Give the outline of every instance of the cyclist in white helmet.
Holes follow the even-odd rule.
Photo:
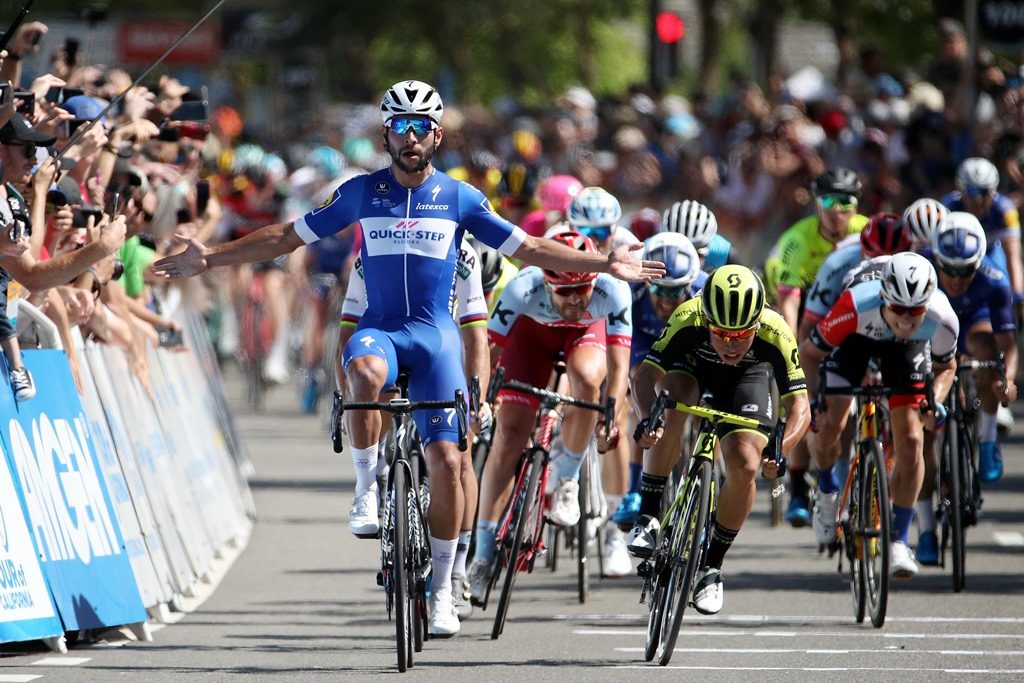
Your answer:
[[[937,200],[925,197],[916,200],[904,210],[903,219],[910,230],[912,239],[912,247],[916,251],[931,245],[932,238],[936,230],[949,211],[942,203]]]
[[[998,192],[999,174],[994,164],[982,157],[971,157],[961,163],[956,174],[957,190],[943,198],[942,203],[951,211],[962,211],[970,213],[977,217],[986,233],[989,257],[1008,277],[1013,291],[1014,302],[1019,318],[1024,309],[1024,269],[1021,262],[1020,222],[1017,208],[1012,199]]]
[[[721,265],[742,263],[729,240],[719,234],[717,220],[713,212],[702,203],[692,200],[685,200],[673,204],[664,211],[658,232],[671,232],[681,234],[689,239],[700,256],[703,270],[708,273]]]
[[[550,238],[564,232],[578,232],[593,240],[600,253],[608,253],[613,249],[623,246],[628,247],[642,243],[626,227],[618,224],[622,217],[622,211],[618,200],[614,195],[599,187],[585,187],[573,198],[566,212],[566,221],[557,224],[548,229],[544,237]]]
[[[800,357],[812,397],[816,393],[820,365],[824,360],[829,388],[862,384],[870,357],[878,358],[884,383],[893,390],[888,400],[895,462],[891,479],[893,534],[890,572],[897,578],[910,578],[919,570],[908,544],[909,530],[924,474],[923,465],[924,428],[934,428],[935,413],[922,414],[921,406],[926,396],[924,378],[929,369],[934,372],[933,388],[936,405],[943,403],[953,381],[959,322],[945,295],[936,288],[936,272],[927,258],[912,252],[902,252],[891,257],[883,268],[881,279],[860,283],[846,291],[800,346]],[[817,429],[808,440],[809,450],[820,471],[812,522],[818,543],[832,548],[836,538],[835,524],[839,485],[831,470],[840,451],[840,437],[846,425],[853,396],[834,395],[817,408]]]

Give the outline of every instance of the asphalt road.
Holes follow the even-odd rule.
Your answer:
[[[1006,476],[986,490],[983,522],[969,531],[968,590],[953,595],[949,570],[928,567],[915,579],[894,585],[884,629],[854,623],[847,584],[836,573],[836,562],[818,554],[811,531],[768,526],[766,487],[725,564],[726,607],[716,618],[687,614],[669,671],[643,662],[646,609],[638,603],[640,583],[636,578],[596,581],[588,604],[577,604],[572,563],[564,560],[556,573],[538,570],[519,581],[503,637],[490,641],[492,612],[477,611],[454,640],[427,642],[406,678],[418,680],[478,681],[652,680],[662,676],[699,675],[702,681],[767,680],[1024,680],[1024,451],[1020,437],[1011,437],[1006,450]],[[0,682],[217,681],[323,681],[395,674],[394,627],[385,617],[383,595],[374,581],[378,544],[349,537],[345,527],[354,482],[348,454],[335,455],[316,419],[299,415],[294,390],[280,387],[271,394],[267,414],[255,416],[239,408],[238,421],[257,469],[251,481],[258,517],[252,539],[204,602],[173,624],[154,628],[152,642],[133,642],[114,632],[101,633],[97,643],[79,643],[65,655],[54,655],[35,643],[0,647]],[[241,388],[230,382],[229,391],[237,400]],[[1024,415],[1017,431],[1024,435]]]

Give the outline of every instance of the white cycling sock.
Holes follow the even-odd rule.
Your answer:
[[[567,449],[563,448],[554,456],[551,462],[551,467],[556,481],[563,479],[568,479],[577,480],[578,478],[585,452],[574,452]]]
[[[996,413],[991,413],[981,410],[980,413],[978,432],[977,438],[980,443],[997,442],[997,430],[998,426]]]
[[[464,577],[467,575],[466,568],[466,564],[470,542],[472,537],[472,530],[461,530],[459,534],[452,574]]]
[[[934,532],[937,527],[937,522],[935,513],[935,509],[930,498],[925,500],[918,500],[915,505],[919,530],[919,532]]]
[[[376,481],[378,458],[377,446],[374,445],[367,448],[358,448],[352,447],[352,456],[356,477],[356,493],[359,494],[366,492]]]
[[[451,578],[458,539],[444,540],[431,536],[430,541],[432,560],[432,569],[430,589],[432,593],[444,589],[451,590]]]

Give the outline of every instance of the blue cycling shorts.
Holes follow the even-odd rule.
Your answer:
[[[397,381],[398,373],[403,370],[409,373],[408,393],[411,401],[434,400],[453,400],[456,389],[461,389],[466,396],[466,385],[462,362],[462,345],[460,333],[454,322],[440,327],[424,322],[404,320],[388,321],[375,321],[363,318],[344,350],[343,363],[346,370],[353,359],[373,354],[386,362],[388,370],[385,386],[392,386]],[[416,410],[413,415],[422,444],[426,446],[436,441],[458,442],[458,427],[454,409]]]

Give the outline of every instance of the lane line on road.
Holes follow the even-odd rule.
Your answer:
[[[77,666],[89,662],[93,658],[79,657],[68,657],[62,656],[60,657],[46,657],[31,663],[31,666],[43,666],[66,667]]]
[[[993,532],[993,537],[997,544],[1002,546],[1015,547],[1024,546],[1024,533],[1016,532]]]
[[[861,637],[880,637],[886,639],[936,639],[977,640],[1022,639],[1022,634],[992,634],[958,633],[943,634],[931,633],[896,633],[872,631],[841,631],[837,632],[821,631],[724,630],[696,629],[684,631],[683,637],[697,636],[706,637],[756,637],[773,638],[836,637],[840,638]],[[579,635],[622,636],[645,636],[647,631],[636,629],[577,629],[572,632]]]
[[[0,674],[0,683],[28,683],[31,681],[42,678],[42,675],[14,674]]]
[[[985,650],[911,650],[889,647],[881,648],[825,650],[821,649],[782,649],[774,648],[768,649],[746,648],[682,648],[676,647],[673,652],[697,654],[778,654],[838,655],[861,654],[878,654],[964,656],[1010,656],[1017,657],[1024,656],[1024,652],[1019,651]],[[614,650],[628,653],[643,652],[645,648],[637,647],[618,647]]]
[[[719,623],[758,623],[797,624],[806,622],[843,623],[851,622],[850,615],[741,615],[715,616],[695,615],[686,617],[686,622]],[[886,616],[886,622],[927,623],[1024,623],[1024,617],[951,617],[935,616],[901,617]],[[646,622],[648,615],[640,613],[627,613],[607,614],[591,613],[589,614],[563,614],[553,615],[552,619],[567,621],[631,621]]]
[[[642,669],[652,672],[660,670],[723,671],[740,671],[745,672],[766,671],[836,672],[868,671],[875,672],[924,672],[954,674],[958,675],[967,674],[1024,674],[1024,669],[963,669],[896,667],[749,667],[727,666],[679,666],[671,665],[663,667],[655,667],[648,664],[637,664],[635,665],[617,665],[612,668],[627,669]]]

